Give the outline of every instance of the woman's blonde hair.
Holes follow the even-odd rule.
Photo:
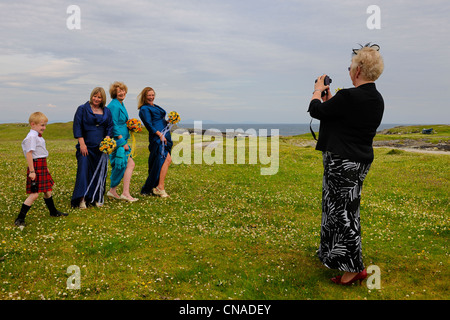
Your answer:
[[[93,89],[90,95],[90,101],[89,99],[90,104],[94,103],[92,101],[93,96],[98,94],[99,93],[101,94],[102,98],[102,103],[100,105],[101,108],[104,108],[106,105],[106,95],[105,90],[101,87],[97,87]]]
[[[137,98],[138,100],[138,109],[140,109],[143,105],[147,104],[147,99],[146,101],[147,94],[148,92],[153,91],[155,94],[156,95],[155,91],[150,87],[145,87],[138,96]]]
[[[378,50],[372,47],[364,47],[356,51],[356,55],[352,58],[351,73],[359,66],[361,70],[361,74],[364,79],[369,81],[373,81],[377,80],[382,73],[384,69],[384,64],[383,59],[381,55]]]
[[[39,124],[41,122],[48,122],[48,118],[41,112],[35,112],[31,114],[29,118],[29,123],[31,126],[31,123]]]
[[[116,81],[114,83],[110,85],[110,87],[109,92],[112,99],[115,99],[117,96],[117,89],[119,88],[123,90],[127,93],[128,89],[126,85],[122,82]]]

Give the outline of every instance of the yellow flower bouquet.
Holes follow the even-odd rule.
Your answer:
[[[168,118],[169,118],[168,122],[171,124],[175,124],[179,122],[181,119],[179,114],[175,111],[171,111],[169,114]]]
[[[168,123],[165,128],[161,131],[161,135],[164,136],[165,136],[168,131],[169,133],[171,129],[174,124],[178,123],[181,119],[179,114],[175,111],[171,111],[168,116]],[[166,156],[164,152],[164,146],[162,143],[161,148],[161,156],[164,158]]]
[[[141,121],[137,120],[139,119],[131,118],[133,119],[130,119],[126,122],[128,130],[132,132],[142,132],[142,128],[143,128]]]
[[[107,154],[110,154],[115,150],[116,146],[116,142],[114,139],[110,138],[105,138],[101,141],[99,150]]]

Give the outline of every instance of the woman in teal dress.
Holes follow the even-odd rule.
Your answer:
[[[111,113],[114,125],[113,130],[114,139],[116,140],[117,146],[116,150],[110,155],[110,160],[112,169],[110,178],[111,182],[111,187],[107,194],[109,197],[126,200],[132,202],[139,200],[132,197],[130,193],[130,186],[131,178],[135,165],[131,155],[131,148],[128,144],[128,140],[130,136],[126,123],[128,120],[128,114],[123,102],[127,93],[127,87],[124,83],[115,81],[110,87],[110,93],[112,100],[107,106]],[[117,192],[117,187],[123,178],[123,193],[119,196]]]
[[[165,119],[166,111],[159,106],[154,104],[155,92],[151,87],[145,87],[138,97],[138,101],[139,116],[149,133],[149,149],[150,153],[148,161],[148,177],[144,185],[141,190],[141,195],[147,195],[152,194],[162,197],[168,197],[164,184],[168,168],[172,161],[170,153],[172,148],[173,143],[171,137],[170,131],[163,135],[162,132],[168,123]]]

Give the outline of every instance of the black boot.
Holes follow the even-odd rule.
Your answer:
[[[27,213],[31,207],[32,206],[29,206],[24,203],[23,203],[19,214],[14,223],[15,223],[16,226],[25,226],[25,218]]]
[[[68,214],[66,213],[61,212],[56,209],[54,204],[52,196],[48,198],[44,198],[45,203],[50,212],[50,215],[54,217],[64,216],[68,216]]]

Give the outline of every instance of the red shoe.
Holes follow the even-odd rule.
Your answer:
[[[363,271],[357,274],[350,280],[346,282],[342,282],[342,276],[337,276],[331,279],[334,283],[344,285],[350,285],[355,282],[359,280],[360,286],[362,282],[367,276],[367,272],[365,268]]]
[[[337,284],[341,284],[341,280],[342,276],[340,275],[337,276],[332,278],[331,277],[331,281],[332,281]]]

